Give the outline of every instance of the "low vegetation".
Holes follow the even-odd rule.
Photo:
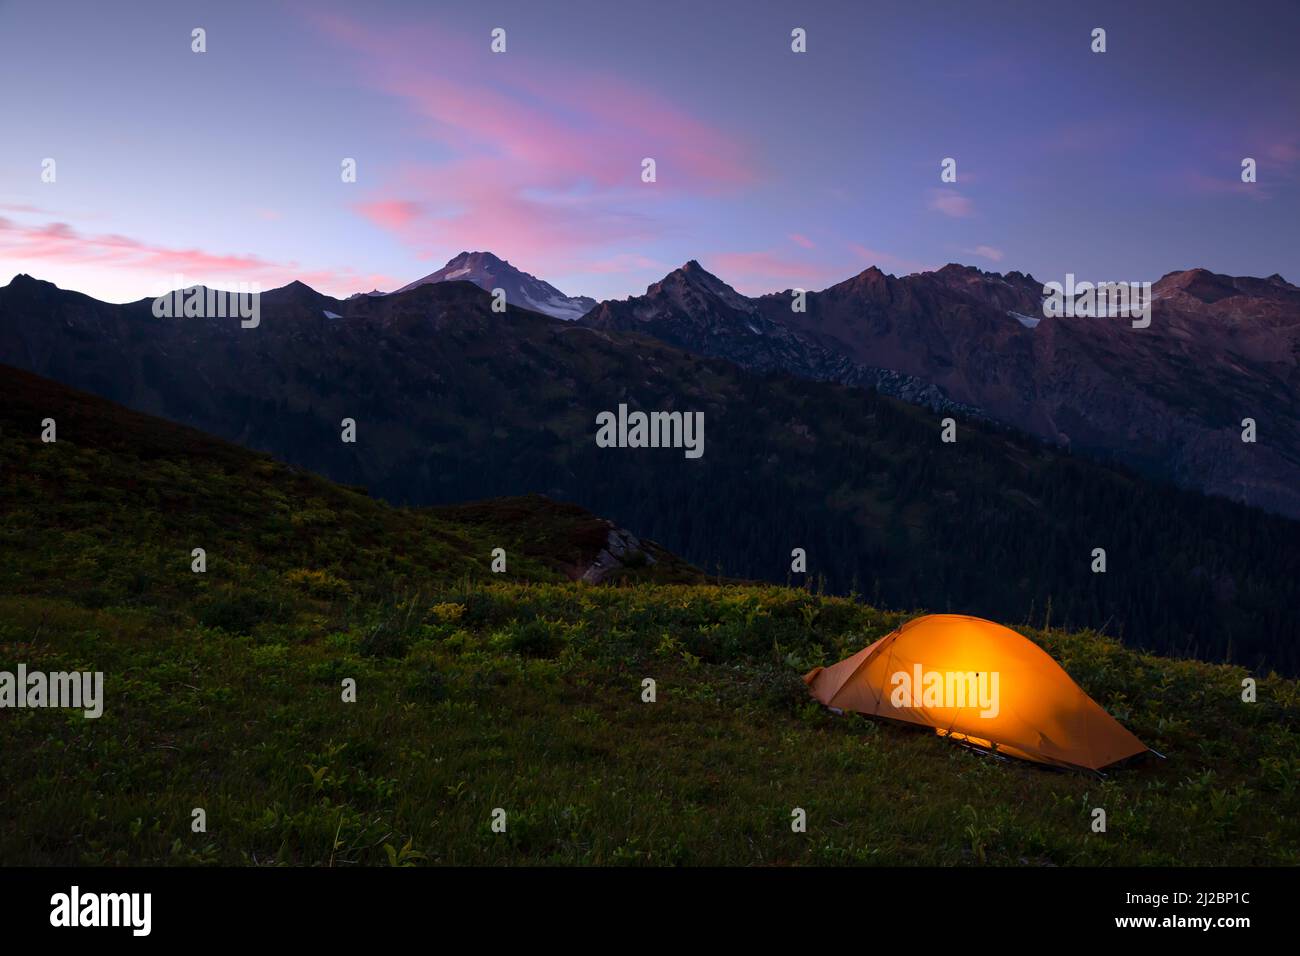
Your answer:
[[[642,566],[599,588],[569,580],[590,526],[559,508],[548,531],[541,499],[438,511],[399,510],[236,448],[102,404],[81,411],[64,395],[57,444],[39,442],[39,417],[6,415],[0,445],[0,670],[91,670],[105,673],[104,716],[86,720],[79,711],[0,708],[0,862],[15,864],[425,865],[434,864],[1300,864],[1300,695],[1296,681],[1258,674],[1258,702],[1241,701],[1242,668],[1139,654],[1100,634],[1023,627],[1097,700],[1167,760],[1144,759],[1101,778],[983,757],[925,732],[854,716],[836,718],[810,700],[799,675],[856,651],[912,615],[792,588],[709,582],[680,563]],[[511,555],[505,575],[488,570],[492,547]],[[1094,807],[1107,810],[1107,833],[1091,832]],[[207,571],[191,571],[191,549],[206,548]],[[807,833],[792,832],[793,809],[807,811]],[[527,543],[552,535],[554,560]],[[343,702],[344,680],[356,680],[356,703]],[[206,812],[206,832],[193,831],[194,809]],[[492,830],[495,809],[505,810],[505,833]],[[643,701],[645,678],[655,681],[655,702]]]

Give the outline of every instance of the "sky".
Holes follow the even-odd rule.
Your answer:
[[[23,272],[111,301],[131,301],[185,283],[281,285],[297,278],[330,295],[396,288],[433,271],[462,250],[488,250],[573,295],[623,299],[692,258],[747,294],[831,285],[874,265],[899,276],[956,261],[989,270],[1029,272],[1042,281],[1146,281],[1190,267],[1300,281],[1300,2],[1077,2],[954,0],[555,2],[251,2],[0,0],[0,284]],[[1257,161],[1257,182],[1240,181],[1245,157]],[[944,158],[956,160],[956,182],[940,181]],[[793,29],[806,30],[806,53],[791,51]],[[505,53],[491,51],[493,29],[505,30]],[[1091,51],[1096,27],[1106,30],[1106,52]],[[356,182],[343,182],[343,160],[356,160]],[[193,52],[193,29],[205,30],[206,52]],[[643,182],[643,159],[655,159],[655,181]]]

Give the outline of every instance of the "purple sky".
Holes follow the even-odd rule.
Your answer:
[[[184,280],[272,287],[298,277],[331,295],[396,287],[434,270],[460,250],[488,249],[572,294],[624,298],[692,257],[746,293],[827,286],[874,264],[899,275],[956,261],[1048,279],[1139,281],[1191,266],[1300,281],[1300,2],[1094,2],[735,2],[213,3],[0,1],[0,283],[23,271],[115,302],[142,297]],[[1241,158],[1258,160],[1258,183],[1240,183]],[[942,158],[957,159],[957,184],[939,182]],[[507,29],[507,53],[489,51],[491,28]],[[808,30],[808,53],[790,52],[792,28]],[[1107,53],[1089,52],[1092,28],[1107,29]],[[641,183],[641,159],[656,158],[658,182]],[[208,52],[191,53],[192,28],[206,28]],[[340,181],[343,158],[357,159],[358,182]],[[40,181],[44,158],[57,161],[55,183]]]

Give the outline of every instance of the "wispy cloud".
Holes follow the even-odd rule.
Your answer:
[[[445,26],[431,20],[384,26],[334,13],[307,15],[314,24],[348,53],[346,60],[364,85],[396,99],[408,111],[412,133],[436,143],[428,159],[409,161],[354,207],[368,221],[393,233],[419,253],[475,246],[552,269],[582,254],[603,253],[613,244],[633,245],[657,239],[663,229],[655,213],[661,203],[725,194],[756,180],[751,153],[718,128],[651,91],[572,61],[538,61],[521,51],[492,55],[486,43],[448,35]],[[641,182],[642,160],[655,159],[657,182]],[[430,56],[429,37],[437,37],[438,56]]]
[[[1206,165],[1183,169],[1176,173],[1173,181],[1176,188],[1191,195],[1207,197],[1235,195],[1257,201],[1270,200],[1276,197],[1279,185],[1293,183],[1300,175],[1300,134],[1272,130],[1239,133],[1243,145],[1240,157],[1219,150],[1217,167],[1211,171]],[[1241,182],[1242,161],[1248,156],[1257,161],[1256,183]]]
[[[1300,134],[1292,133],[1282,139],[1267,144],[1263,152],[1269,161],[1289,171],[1300,164]]]
[[[1272,197],[1272,191],[1268,183],[1243,183],[1238,175],[1234,176],[1230,175],[1221,176],[1211,175],[1198,170],[1185,170],[1175,175],[1174,182],[1179,190],[1198,196],[1218,196],[1237,195],[1247,199],[1262,201]]]
[[[401,231],[417,223],[423,215],[423,207],[421,203],[407,200],[373,200],[356,203],[353,208],[364,217],[376,225],[388,229]]]
[[[961,251],[966,254],[982,258],[994,262],[1000,262],[1004,257],[1004,252],[999,248],[987,245],[978,245],[973,248],[964,249]]]
[[[950,189],[936,189],[930,191],[927,207],[932,210],[954,218],[964,218],[973,215],[973,201],[954,190]]]

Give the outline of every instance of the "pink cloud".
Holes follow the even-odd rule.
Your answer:
[[[66,209],[55,209],[34,204],[17,202],[0,202],[0,210],[19,214],[23,216],[42,216],[53,220],[74,219],[79,222],[98,220],[102,220],[105,215],[84,209],[70,212]]]
[[[1240,180],[1240,168],[1229,167],[1225,175],[1215,176],[1192,170],[1184,171],[1176,177],[1175,182],[1182,190],[1201,196],[1213,196],[1236,195],[1255,200],[1263,200],[1272,197],[1268,186],[1265,182],[1245,183]]]
[[[815,243],[807,237],[798,233],[791,233],[788,237],[791,242],[806,249],[811,249],[815,248]]]
[[[418,220],[422,213],[422,206],[418,202],[402,200],[377,200],[355,204],[354,209],[374,224],[391,230],[402,230]]]
[[[1288,140],[1276,142],[1266,146],[1263,152],[1267,159],[1280,166],[1287,167],[1300,163],[1300,137],[1293,137]]]
[[[970,216],[973,212],[973,205],[970,199],[951,189],[936,189],[930,191],[930,197],[928,203],[928,208],[954,218],[964,218]]]
[[[1292,134],[1280,135],[1263,132],[1243,136],[1244,140],[1256,140],[1254,148],[1243,148],[1241,157],[1222,153],[1222,165],[1209,174],[1201,170],[1184,170],[1175,182],[1186,191],[1201,196],[1239,195],[1256,201],[1272,199],[1277,184],[1295,180],[1300,162],[1300,135]],[[1257,161],[1257,180],[1254,184],[1241,182],[1241,162],[1247,155]]]
[[[488,249],[511,260],[528,264],[529,271],[563,271],[576,262],[616,247],[633,248],[657,238],[660,228],[645,207],[618,191],[527,187],[508,160],[486,159],[449,163],[439,167],[411,165],[392,175],[391,195],[374,197],[359,207],[368,220],[393,233],[419,254],[436,259],[463,249]]]
[[[39,226],[19,224],[0,217],[0,254],[10,259],[89,267],[105,267],[140,277],[142,296],[179,274],[188,282],[259,283],[265,290],[299,279],[327,294],[346,295],[363,287],[394,286],[393,278],[376,274],[364,275],[347,268],[304,270],[297,262],[276,263],[254,255],[213,253],[197,248],[178,248],[148,243],[118,234],[83,235],[65,223],[53,222]]]
[[[962,249],[964,253],[989,260],[995,262],[1001,261],[1004,257],[1004,253],[1001,249],[987,245],[979,245],[970,249]]]
[[[1177,195],[1191,195],[1199,197],[1222,197],[1237,196],[1257,201],[1272,200],[1279,184],[1294,183],[1300,176],[1300,135],[1293,127],[1271,122],[1244,121],[1226,126],[1205,120],[1188,134],[1199,147],[1197,151],[1187,150],[1187,154],[1203,154],[1203,159],[1175,170],[1172,174],[1156,172],[1156,188]],[[1242,162],[1247,156],[1257,161],[1257,183],[1241,182]]]
[[[354,207],[372,224],[394,233],[420,256],[472,247],[485,248],[546,270],[609,248],[610,244],[635,245],[660,237],[664,227],[654,213],[666,202],[726,194],[757,180],[751,158],[756,151],[743,147],[719,128],[649,90],[571,60],[540,60],[513,44],[505,56],[489,53],[487,42],[448,35],[446,27],[432,19],[383,28],[370,20],[307,12],[308,20],[342,47],[363,84],[398,101],[408,111],[410,132],[438,144],[428,161],[411,159]],[[641,182],[642,160],[655,159],[657,182]],[[430,38],[436,38],[437,56],[430,56]]]
[[[664,181],[674,176],[694,189],[728,187],[754,179],[747,152],[714,127],[682,110],[651,91],[571,62],[542,61],[516,50],[500,57],[489,53],[485,44],[449,35],[444,25],[432,20],[383,30],[370,21],[329,14],[312,17],[318,28],[352,51],[363,82],[402,101],[421,120],[420,131],[452,148],[457,154],[509,158],[530,167],[532,181],[538,185],[585,178],[604,187],[639,183],[641,159],[655,157]],[[491,81],[467,79],[483,75],[483,57],[491,58]],[[436,36],[438,56],[430,56],[429,39]]]

